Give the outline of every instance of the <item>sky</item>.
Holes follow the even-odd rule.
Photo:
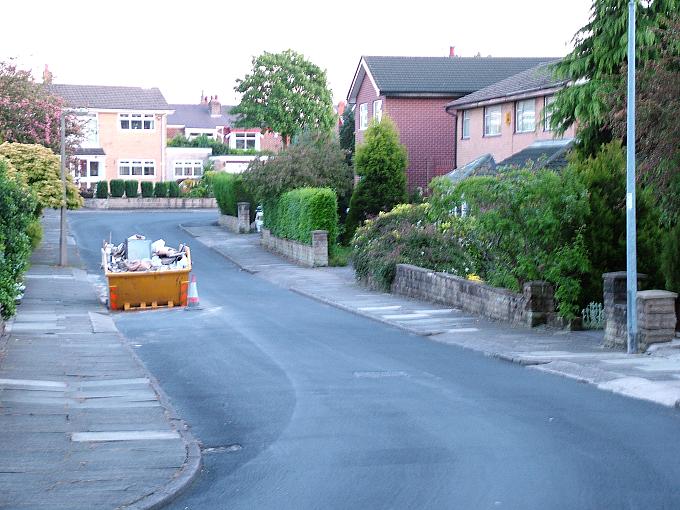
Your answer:
[[[253,57],[265,51],[274,52],[292,48],[326,71],[335,104],[346,97],[361,55],[426,56],[447,56],[451,45],[459,56],[564,56],[571,48],[571,38],[588,20],[591,0],[466,0],[401,2],[397,0],[376,0],[314,1],[306,0],[239,2],[224,0],[183,1],[155,0],[25,0],[7,2],[2,7],[3,27],[0,31],[0,61],[14,58],[19,67],[32,70],[36,79],[41,80],[44,66],[48,64],[56,83],[158,87],[169,103],[197,103],[202,95],[218,95],[222,104],[238,104],[239,96],[234,91],[235,82],[251,70]]]

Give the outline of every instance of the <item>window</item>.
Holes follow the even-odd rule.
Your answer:
[[[201,176],[203,173],[203,162],[200,160],[182,160],[173,162],[174,170],[174,177],[182,177]]]
[[[99,147],[98,142],[98,129],[97,114],[86,114],[84,115],[79,115],[78,120],[82,126],[82,132],[83,138],[80,144],[80,147],[87,148],[94,148]]]
[[[551,131],[550,121],[552,114],[553,104],[555,100],[555,96],[545,96],[544,101],[544,131]]]
[[[97,177],[99,174],[99,162],[97,161],[90,161],[89,164],[89,176],[92,177]]]
[[[381,122],[382,116],[382,100],[377,100],[373,102],[373,117],[377,122]]]
[[[532,132],[535,130],[535,99],[527,99],[529,100],[518,101],[516,104],[515,132],[519,133]]]
[[[75,162],[74,166],[70,167],[74,170],[74,176],[77,178],[99,177],[99,161],[95,160],[86,159],[82,159],[78,158]]]
[[[235,141],[235,149],[256,149],[256,144],[258,133],[234,133]]]
[[[501,108],[500,104],[495,106],[485,107],[484,112],[484,136],[496,136],[501,134]]]
[[[367,103],[361,103],[359,109],[359,130],[363,130],[367,129],[368,125],[368,110]]]
[[[470,110],[464,110],[462,116],[461,130],[462,132],[462,139],[470,139]]]
[[[118,166],[119,172],[119,176],[155,176],[155,162],[152,160],[120,160]]]
[[[119,116],[119,124],[121,129],[126,130],[153,130],[155,127],[154,114],[144,114],[138,113],[134,114],[121,113]]]

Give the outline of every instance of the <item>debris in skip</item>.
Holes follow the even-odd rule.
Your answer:
[[[138,233],[129,237],[117,245],[104,241],[103,246],[103,264],[106,271],[115,273],[126,272],[147,272],[186,269],[190,264],[187,254],[187,247],[181,243],[178,248],[167,246],[162,238],[152,242]]]

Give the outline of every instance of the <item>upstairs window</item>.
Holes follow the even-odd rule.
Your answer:
[[[555,100],[555,95],[545,96],[544,101],[544,131],[551,131],[552,129],[550,123],[551,118],[553,109],[553,104]]]
[[[119,160],[118,169],[119,176],[155,176],[155,162],[152,160]]]
[[[119,116],[119,121],[120,129],[125,130],[154,130],[155,128],[154,114],[128,113],[121,113]]]
[[[173,163],[174,169],[174,177],[188,177],[201,176],[203,173],[203,162],[200,160],[186,160],[184,161],[176,161]]]
[[[233,135],[235,140],[234,144],[236,149],[256,149],[258,133],[234,133]]]
[[[368,125],[368,107],[367,103],[361,103],[359,109],[359,130],[363,130],[367,129]]]
[[[382,100],[377,100],[373,102],[373,117],[378,123],[381,122],[382,118]]]
[[[462,135],[462,139],[470,139],[470,110],[464,110],[462,115],[461,128]]]
[[[502,106],[498,105],[493,106],[485,107],[484,112],[484,136],[497,136],[501,134],[501,107]]]
[[[518,101],[516,104],[515,132],[519,133],[533,132],[535,129],[535,99],[527,99],[529,100]]]

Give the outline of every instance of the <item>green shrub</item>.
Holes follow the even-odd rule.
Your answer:
[[[300,188],[284,193],[277,201],[265,203],[264,214],[265,225],[275,236],[310,244],[312,239],[312,230],[327,230],[329,247],[336,243],[338,230],[337,199],[335,192],[329,188]]]
[[[112,179],[109,184],[111,197],[116,198],[120,198],[124,196],[125,190],[125,181],[121,179]]]
[[[250,203],[250,217],[251,223],[254,219],[255,211],[255,201],[247,188],[242,175],[230,174],[219,172],[213,175],[211,182],[212,188],[221,213],[232,216],[238,216],[238,202],[246,202]]]
[[[464,277],[475,270],[472,259],[465,251],[460,242],[465,220],[455,220],[456,224],[448,223],[444,229],[427,220],[428,204],[413,205],[409,204],[401,204],[388,213],[380,213],[376,218],[366,221],[364,225],[358,228],[352,242],[352,260],[358,280],[369,283],[382,290],[388,290],[394,278],[397,264],[402,263],[411,264]]]
[[[143,198],[150,198],[154,196],[154,185],[152,182],[146,181],[141,181],[141,194]]]
[[[139,180],[124,180],[125,190],[125,196],[128,198],[135,198],[138,196],[139,184]]]
[[[406,177],[407,155],[406,148],[399,141],[399,135],[393,123],[387,116],[383,116],[381,123],[372,122],[365,134],[364,141],[356,148],[355,163],[356,174],[362,177],[354,190],[349,205],[349,211],[345,225],[345,239],[349,240],[358,226],[366,219],[376,215],[380,212],[390,211],[395,205],[406,202],[408,198]]]
[[[42,226],[39,219],[36,218],[29,222],[26,228],[26,233],[29,237],[32,251],[38,248],[43,237],[43,231]]]
[[[169,181],[168,184],[168,196],[172,198],[176,198],[180,196],[181,193],[180,190],[179,184],[175,181]]]
[[[38,206],[33,193],[24,185],[8,177],[6,161],[0,160],[0,305],[2,309],[2,317],[6,319],[13,315],[16,307],[15,300],[17,293],[17,284],[27,268],[31,249],[31,237],[37,234],[36,228],[30,224],[37,221],[34,212]]]
[[[156,182],[154,186],[154,196],[158,198],[164,198],[168,196],[168,187],[167,182]]]
[[[108,182],[106,181],[98,181],[97,184],[95,197],[99,199],[103,199],[108,198],[109,194],[109,189]]]
[[[665,288],[674,292],[680,292],[680,221],[665,235],[661,256],[661,270],[664,276],[664,280]]]
[[[560,174],[547,170],[514,170],[492,177],[470,177],[454,186],[445,178],[438,179],[432,184],[433,194],[430,200],[430,219],[443,225],[456,219],[452,212],[467,209],[470,227],[464,234],[465,248],[480,276],[491,285],[520,291],[525,281],[544,280],[553,284],[559,315],[572,319],[580,310],[581,282],[590,269],[583,233],[589,213],[587,189],[575,171],[567,170]]]

